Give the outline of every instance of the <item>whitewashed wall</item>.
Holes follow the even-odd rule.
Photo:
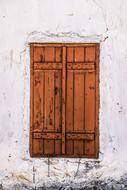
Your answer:
[[[101,179],[111,177],[118,178],[127,171],[127,1],[125,0],[49,0],[0,0],[0,182],[5,186],[12,185],[18,183],[24,183],[28,185],[38,186],[51,183],[54,181],[61,182],[70,180],[74,180],[78,182],[90,180],[97,177]],[[100,150],[99,165],[94,161],[86,159],[56,159],[54,158],[49,160],[50,166],[47,165],[48,158],[36,159],[30,158],[29,153],[29,93],[30,89],[29,82],[29,67],[30,63],[29,58],[29,42],[52,42],[100,42],[101,46],[100,59]],[[90,165],[90,169],[88,169],[87,165]]]

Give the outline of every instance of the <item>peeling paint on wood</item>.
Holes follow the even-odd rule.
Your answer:
[[[127,18],[126,14],[127,4],[127,0],[105,0],[92,0],[86,1],[82,0],[78,1],[70,0],[52,1],[48,0],[40,1],[24,0],[4,1],[0,0],[0,5],[0,162],[0,188],[5,187],[5,189],[13,187],[18,189],[22,186],[24,188],[29,189],[33,179],[33,165],[35,169],[36,183],[34,186],[42,187],[52,183],[61,182],[62,180],[74,182],[74,178],[79,164],[79,159],[50,159],[50,177],[48,177],[48,162],[47,158],[35,159],[30,158],[29,151],[29,117],[30,75],[29,71],[30,67],[30,54],[29,43],[34,42],[62,42],[74,42],[86,43],[88,42],[101,43],[100,50],[100,115],[99,119],[100,127],[100,151],[98,168],[93,160],[82,159],[81,158],[79,170],[75,178],[79,183],[95,177],[102,181],[110,176],[118,182],[120,178],[127,170],[127,150],[126,146],[127,130],[127,90],[126,86],[127,74],[127,58],[126,54],[127,50],[126,36],[127,32]]]

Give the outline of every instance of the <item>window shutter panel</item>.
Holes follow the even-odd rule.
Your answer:
[[[99,151],[99,128],[98,124],[99,94],[99,45],[97,44],[31,44],[30,53],[31,51],[31,75],[30,79],[31,81],[30,86],[31,90],[30,97],[30,154],[34,157],[56,156],[61,157],[80,157],[97,158]]]

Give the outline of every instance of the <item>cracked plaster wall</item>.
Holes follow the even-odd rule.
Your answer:
[[[121,0],[53,0],[55,1],[47,0],[0,0],[0,182],[5,186],[13,185],[19,183],[23,183],[32,186],[38,186],[55,182],[72,181],[78,182],[87,181],[95,178],[104,179],[111,177],[118,178],[126,172],[127,166],[127,90],[126,86],[127,76],[127,13],[127,0]],[[98,160],[78,159],[49,159],[45,158],[39,159],[32,159],[29,155],[29,69],[29,42],[100,42],[101,46],[100,53],[100,139],[100,155]]]

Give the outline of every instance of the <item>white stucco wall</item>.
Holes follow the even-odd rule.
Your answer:
[[[96,177],[100,178],[119,177],[127,171],[127,89],[126,85],[127,77],[127,1],[125,0],[46,0],[0,0],[0,182],[6,186],[18,183],[24,183],[30,185],[37,186],[51,183],[57,179],[57,182],[70,180],[84,181]],[[79,159],[58,159],[53,158],[49,160],[51,166],[47,166],[48,158],[36,159],[30,158],[29,153],[29,93],[30,89],[29,82],[29,67],[30,63],[29,58],[29,42],[52,42],[100,42],[101,46],[100,53],[100,148],[99,167],[96,168],[97,163],[91,160],[81,158],[79,166]],[[87,172],[86,162],[90,161],[91,169]],[[77,168],[79,169],[77,173]]]

